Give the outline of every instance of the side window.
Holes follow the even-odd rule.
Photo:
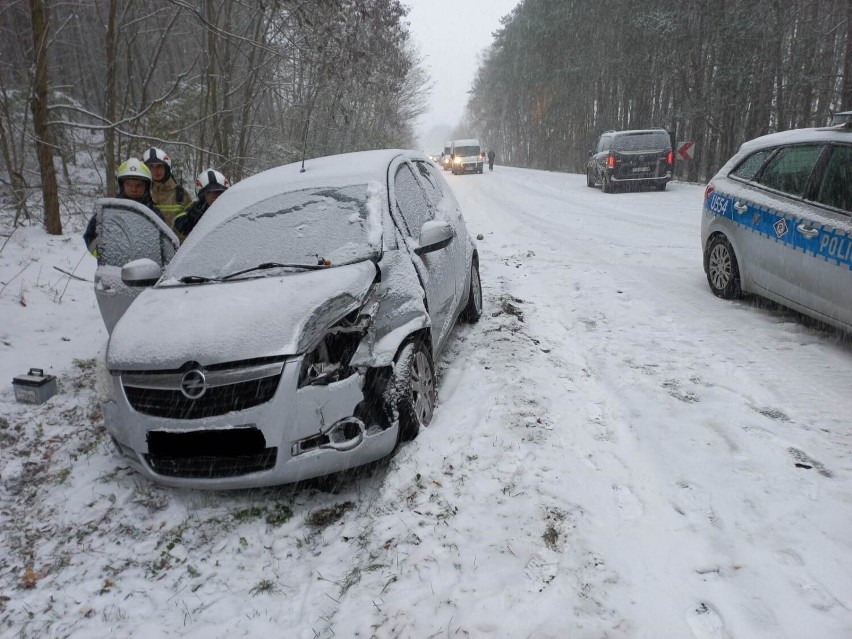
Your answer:
[[[432,218],[426,198],[410,167],[406,164],[400,167],[395,176],[394,185],[397,207],[407,228],[408,235],[418,240],[420,231],[424,223]]]
[[[176,250],[170,238],[163,233],[155,222],[142,213],[131,208],[107,206],[99,213],[97,246],[99,264],[120,267],[133,260],[147,258],[152,260],[162,267],[170,262]]]
[[[610,149],[611,140],[611,136],[602,136],[599,143],[598,147],[597,152],[604,152]]]
[[[749,156],[738,165],[730,175],[746,180],[752,180],[774,150],[773,148],[756,152]]]
[[[772,158],[762,173],[758,182],[763,185],[795,196],[803,196],[816,163],[823,149],[822,145],[799,145],[783,148]]]
[[[418,171],[421,177],[429,200],[433,205],[437,206],[443,197],[443,193],[439,182],[427,162],[419,161],[415,161],[414,165]]]
[[[819,203],[852,213],[852,146],[838,145],[833,148],[816,200]]]

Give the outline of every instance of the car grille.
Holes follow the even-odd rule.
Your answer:
[[[240,426],[230,429],[182,432],[148,431],[148,454],[144,457],[154,472],[164,476],[188,478],[222,478],[239,476],[271,469],[276,465],[277,448],[267,448],[262,432],[254,426]]]
[[[125,395],[133,409],[143,414],[174,419],[197,419],[216,416],[257,406],[270,400],[277,389],[283,367],[283,361],[255,360],[247,362],[219,365],[205,369],[197,366],[189,365],[178,371],[126,372],[120,373]],[[182,388],[191,372],[200,372],[204,381],[204,388],[201,395],[195,398],[187,396]],[[188,390],[199,392],[197,387]]]

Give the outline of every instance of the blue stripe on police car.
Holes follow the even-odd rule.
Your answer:
[[[707,202],[707,208],[713,215],[731,220],[736,224],[771,239],[803,252],[852,269],[852,239],[845,233],[835,228],[822,225],[810,225],[808,220],[792,217],[764,207],[758,207],[751,203],[735,202],[730,196],[714,191]]]

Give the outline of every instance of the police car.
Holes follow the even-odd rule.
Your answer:
[[[835,115],[831,126],[774,133],[746,142],[712,179],[705,190],[701,232],[704,268],[711,291],[723,300],[739,297],[744,293],[756,294],[842,329],[852,332],[852,111]]]

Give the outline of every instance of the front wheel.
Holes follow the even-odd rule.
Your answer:
[[[718,234],[713,237],[708,247],[707,256],[707,280],[713,294],[723,299],[734,299],[742,296],[741,283],[737,260],[731,245],[724,235]]]
[[[406,343],[401,349],[394,362],[393,379],[399,425],[399,442],[414,440],[421,428],[427,427],[431,421],[437,399],[436,383],[430,355],[423,340],[414,340]]]
[[[471,266],[469,295],[467,303],[460,316],[462,320],[468,323],[475,323],[480,319],[482,312],[482,292],[477,260],[473,258]]]

